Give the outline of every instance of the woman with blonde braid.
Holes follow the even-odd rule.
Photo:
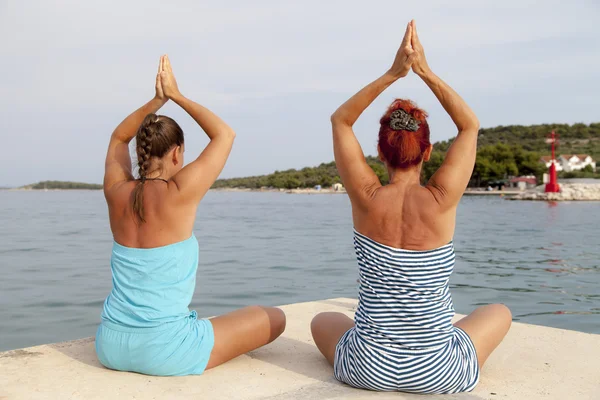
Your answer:
[[[155,97],[124,120],[111,135],[105,166],[104,191],[109,210],[110,224],[114,239],[111,261],[113,288],[104,305],[101,323],[96,334],[96,350],[100,362],[108,368],[152,375],[177,375],[200,374],[207,368],[212,368],[240,355],[269,343],[279,336],[285,328],[285,314],[277,308],[253,306],[211,319],[197,319],[196,312],[188,309],[195,287],[199,253],[198,242],[192,231],[199,203],[220,173],[229,155],[236,134],[229,126],[209,110],[183,96],[179,91],[168,57],[162,56],[160,62]],[[209,137],[210,142],[196,160],[183,167],[184,135],[178,124],[170,117],[154,114],[169,100],[175,102],[193,118]],[[140,179],[133,179],[128,144],[135,136]]]

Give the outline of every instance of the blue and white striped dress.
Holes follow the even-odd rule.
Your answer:
[[[479,372],[476,351],[472,342],[466,333],[452,324],[454,309],[448,283],[455,263],[454,247],[452,242],[437,249],[426,251],[415,251],[399,249],[381,244],[355,231],[354,241],[360,276],[359,303],[355,318],[355,326],[342,336],[336,348],[334,371],[336,379],[355,387],[380,391],[398,391],[418,393],[453,393],[470,391],[478,384]]]

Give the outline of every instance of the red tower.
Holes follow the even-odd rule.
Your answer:
[[[546,141],[546,142],[551,144],[552,153],[552,157],[551,164],[549,168],[549,176],[550,178],[548,182],[545,187],[545,193],[554,192],[560,192],[560,188],[557,182],[556,162],[555,157],[555,145],[558,139],[554,131],[553,130]]]

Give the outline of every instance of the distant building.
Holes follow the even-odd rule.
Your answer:
[[[563,167],[564,171],[568,172],[582,169],[589,165],[596,171],[596,163],[589,155],[585,154],[569,154],[567,155],[560,155],[559,159]]]
[[[343,185],[340,183],[336,183],[332,185],[332,189],[335,191],[342,191],[343,189]]]
[[[550,156],[545,156],[541,157],[540,161],[545,164],[546,168],[550,168],[550,167],[552,163],[552,157]],[[555,160],[554,163],[556,167],[556,172],[564,170],[559,160]]]
[[[584,169],[586,166],[590,165],[596,171],[596,162],[592,159],[590,155],[584,154],[560,154],[555,162],[557,172],[558,171],[563,171],[568,172],[580,170]],[[540,161],[544,163],[548,169],[552,163],[551,156],[543,156]]]
[[[509,183],[511,188],[517,188],[522,191],[535,188],[537,185],[537,180],[535,176],[526,176],[514,177],[510,179]]]

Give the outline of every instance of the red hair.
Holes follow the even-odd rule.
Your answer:
[[[418,165],[422,162],[424,153],[431,144],[429,127],[426,119],[428,115],[425,111],[420,109],[411,100],[396,99],[389,107],[385,114],[381,117],[378,144],[380,157],[388,163],[388,165],[394,168],[407,168]],[[390,127],[391,114],[398,109],[402,109],[414,118],[419,124],[418,130],[414,132],[405,130],[395,130]]]

